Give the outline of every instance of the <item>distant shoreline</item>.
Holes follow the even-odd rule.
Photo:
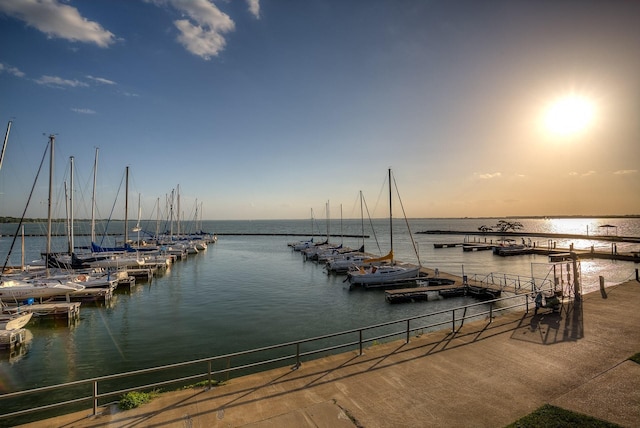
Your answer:
[[[493,216],[471,217],[412,217],[408,219],[421,220],[469,220],[500,219],[547,219],[549,220],[558,219],[633,219],[640,218],[640,214],[630,214],[626,215],[564,215],[542,216]],[[225,221],[292,221],[309,220],[304,218],[297,219],[215,219],[201,220],[206,222]],[[13,224],[20,223],[21,219],[9,216],[5,217],[0,216],[0,224]],[[45,218],[26,218],[21,220],[24,223],[41,223],[49,221]],[[95,222],[126,221],[123,219],[96,219]],[[59,217],[58,219],[52,219],[52,222],[59,223],[68,221]],[[92,219],[76,219],[75,222],[90,222]],[[149,219],[145,220],[141,219],[142,222],[155,222],[155,219]],[[361,220],[358,218],[347,218],[346,220]],[[130,219],[127,221],[134,221]]]

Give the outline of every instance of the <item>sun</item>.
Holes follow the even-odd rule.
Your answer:
[[[547,130],[554,135],[566,137],[578,134],[586,130],[593,122],[595,114],[595,104],[587,97],[575,94],[571,94],[557,99],[551,103],[546,109],[544,116],[544,125]]]

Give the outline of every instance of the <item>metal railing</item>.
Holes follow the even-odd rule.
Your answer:
[[[0,420],[42,412],[82,403],[92,403],[93,415],[98,414],[98,407],[114,403],[113,397],[134,391],[154,390],[164,385],[192,382],[198,380],[206,383],[207,388],[211,388],[218,383],[213,377],[224,376],[228,377],[230,373],[249,370],[264,366],[283,367],[276,363],[293,362],[292,370],[299,368],[305,357],[343,349],[357,349],[361,356],[366,344],[376,344],[380,340],[396,337],[404,337],[406,344],[410,341],[411,333],[418,332],[442,330],[446,325],[450,325],[452,333],[462,326],[466,320],[488,318],[490,323],[497,313],[524,307],[528,313],[531,295],[514,295],[407,318],[290,342],[222,355],[144,369],[8,393],[0,395],[1,408],[8,409],[7,400],[20,399],[32,404],[38,399],[38,395],[48,393],[47,397],[55,396],[52,392],[75,394],[72,398],[2,414]],[[156,381],[160,372],[165,372],[167,379],[150,383],[140,380],[125,388],[107,391],[109,382],[118,381],[120,388],[124,379],[132,380],[140,376],[153,374]],[[333,343],[314,349],[312,344],[320,344],[331,339],[340,339]],[[196,372],[185,375],[179,371],[190,367]],[[215,363],[224,365],[222,369],[214,370]],[[284,355],[271,355],[276,351],[285,351]],[[247,358],[258,355],[263,356],[246,362]],[[72,391],[77,387],[82,387],[83,391]],[[17,407],[21,403],[14,402],[12,407]],[[237,365],[232,365],[233,360],[238,361]],[[484,306],[488,306],[488,310],[482,310]],[[311,345],[311,349],[304,348]]]
[[[539,291],[543,289],[549,289],[553,288],[553,282],[546,278],[543,279],[520,275],[492,272],[491,273],[481,275],[477,274],[473,274],[469,279],[474,281],[482,286],[489,285],[497,287],[502,291],[508,289],[518,294],[531,293]]]

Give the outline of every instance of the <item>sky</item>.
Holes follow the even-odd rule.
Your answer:
[[[373,217],[388,217],[386,178],[390,167],[398,190],[394,217],[402,211],[411,218],[640,214],[640,2],[621,0],[583,1],[267,0],[0,0],[0,123],[12,124],[0,172],[0,216],[47,217],[50,134],[55,136],[52,210],[55,217],[66,217],[66,195],[73,194],[74,218],[90,218],[95,166],[96,217],[122,218],[128,188],[128,218],[174,215],[183,219],[305,219],[312,210],[317,218],[360,218],[360,191]]]

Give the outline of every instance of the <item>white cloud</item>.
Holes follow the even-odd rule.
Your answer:
[[[634,174],[638,172],[638,170],[634,170],[636,169],[632,170],[619,170],[614,172],[613,174],[618,175],[623,175]]]
[[[3,63],[0,63],[0,73],[5,72],[9,73],[16,77],[21,77],[21,78],[25,76],[25,73],[14,67],[4,65]]]
[[[49,76],[45,75],[36,80],[37,83],[42,85],[60,87],[86,87],[90,86],[87,83],[76,80],[70,80],[55,76]]]
[[[151,0],[156,4],[169,4],[182,13],[187,19],[175,20],[174,24],[179,31],[178,41],[190,52],[206,60],[218,55],[225,47],[226,41],[223,35],[235,29],[235,24],[228,15],[219,10],[215,4],[208,0]]]
[[[583,177],[594,175],[597,172],[593,170],[589,170],[591,171],[588,171],[582,174]]]
[[[259,0],[247,0],[247,1],[249,8],[250,13],[256,17],[258,20],[260,17],[260,5]]]
[[[1,0],[0,5],[0,12],[24,21],[29,25],[46,34],[50,37],[55,37],[69,40],[95,44],[101,47],[106,47],[115,42],[114,34],[106,30],[98,23],[84,18],[75,7],[60,3],[56,0]]]
[[[89,75],[85,76],[89,79],[94,81],[98,83],[110,85],[114,85],[117,83],[116,82],[109,80],[105,78],[90,76],[92,75]]]
[[[71,108],[72,111],[77,113],[84,114],[96,114],[96,111],[90,109],[84,108]]]
[[[481,179],[490,179],[499,178],[502,176],[501,172],[496,172],[494,173],[481,173],[483,174],[478,173],[474,173],[475,175]]]

